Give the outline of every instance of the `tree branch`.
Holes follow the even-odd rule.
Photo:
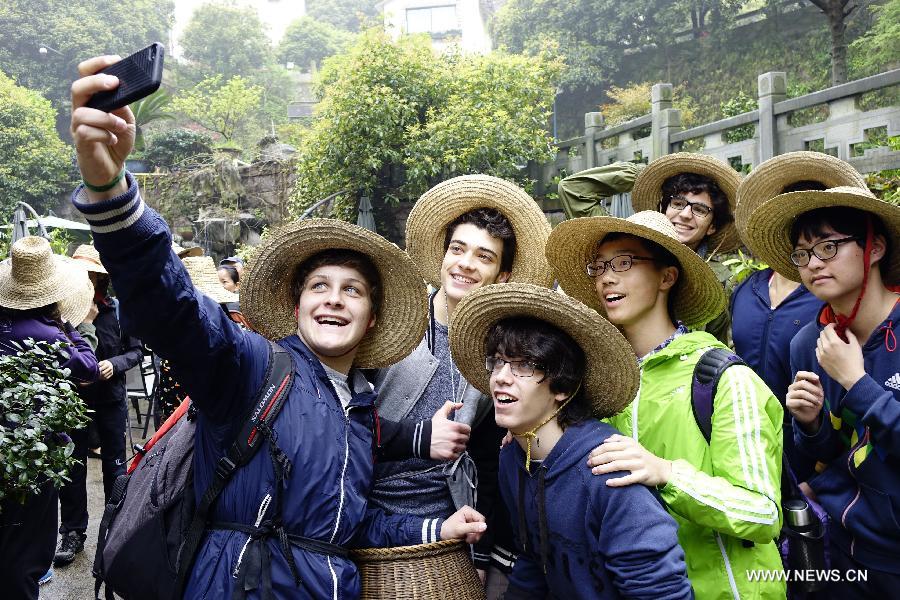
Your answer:
[[[828,7],[826,2],[822,0],[809,0],[809,2],[817,7],[823,12],[827,12]]]

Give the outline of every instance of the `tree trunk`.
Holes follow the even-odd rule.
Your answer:
[[[832,86],[840,85],[847,82],[848,76],[846,29],[847,19],[856,7],[856,4],[851,4],[849,8],[845,8],[852,0],[810,0],[810,2],[819,8],[827,17],[831,36],[832,56]]]

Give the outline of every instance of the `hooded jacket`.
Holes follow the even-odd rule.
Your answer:
[[[807,324],[814,321],[822,303],[802,285],[790,293],[775,309],[770,308],[769,283],[773,273],[770,268],[753,273],[736,288],[730,299],[730,310],[732,318],[732,337],[736,353],[758,374],[784,406],[787,389],[792,381],[790,362],[790,343],[794,336]],[[788,411],[784,411],[783,434],[784,449],[788,462],[799,481],[805,481],[813,472],[814,462],[797,451],[794,444],[792,419]]]
[[[408,545],[436,541],[443,520],[389,515],[367,508],[366,499],[372,475],[374,393],[356,389],[346,410],[317,358],[295,334],[279,341],[293,359],[295,375],[285,403],[273,425],[278,451],[266,440],[248,464],[236,471],[213,507],[212,526],[203,539],[183,597],[217,599],[243,596],[257,600],[270,588],[273,598],[358,598],[359,580],[356,566],[347,558],[290,544],[285,551],[277,539],[280,527],[285,533],[343,547]],[[239,328],[214,300],[195,290],[181,261],[171,250],[171,234],[162,218],[142,202],[134,177],[127,173],[128,193],[97,204],[87,203],[79,186],[72,200],[91,225],[96,245],[120,298],[122,326],[145,341],[171,363],[175,374],[199,410],[195,438],[194,487],[198,500],[211,481],[218,461],[243,423],[255,395],[264,380],[268,359],[268,342],[259,334]],[[280,450],[292,466],[280,487],[272,459]],[[237,529],[219,526],[223,523],[269,528],[270,532],[259,539]],[[288,556],[296,566],[300,584],[291,569]]]
[[[900,575],[900,419],[900,354],[895,331],[900,323],[900,301],[862,346],[865,374],[848,392],[818,365],[815,354],[817,341],[824,324],[821,320],[807,325],[791,342],[791,374],[801,370],[815,372],[819,376],[824,392],[826,410],[814,435],[808,435],[795,423],[795,439],[799,449],[824,465],[824,470],[809,481],[819,502],[831,518],[832,526],[828,531],[833,540],[863,566]]]
[[[659,491],[669,512],[679,524],[678,538],[685,553],[688,573],[698,599],[784,598],[784,582],[751,581],[746,572],[759,569],[780,570],[783,564],[774,540],[781,530],[780,487],[783,412],[779,402],[754,371],[743,365],[728,367],[719,381],[714,399],[711,440],[708,445],[694,418],[690,393],[694,367],[706,349],[725,347],[707,332],[692,332],[675,337],[670,343],[642,360],[639,392],[631,405],[608,421],[657,456],[673,461],[672,477]]]
[[[587,464],[588,455],[593,448],[617,431],[605,423],[589,420],[568,427],[548,456],[539,465],[533,460],[530,475],[525,468],[525,453],[517,443],[508,444],[500,453],[500,486],[519,546],[519,555],[511,574],[506,599],[542,599],[548,598],[587,599],[645,598],[657,600],[693,598],[691,587],[686,575],[684,554],[677,540],[677,525],[647,487],[639,485],[609,488],[605,482],[624,473],[593,476]]]

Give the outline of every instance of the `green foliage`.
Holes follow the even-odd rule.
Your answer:
[[[37,210],[53,202],[54,197],[70,185],[65,181],[70,159],[70,151],[57,135],[55,127],[55,112],[49,101],[36,92],[18,86],[0,70],[0,216],[5,220],[11,214],[16,204],[21,201],[29,203]]]
[[[326,60],[318,90],[321,100],[311,129],[298,150],[298,175],[292,207],[295,213],[340,189],[354,190],[349,202],[362,193],[379,202],[412,199],[440,180],[466,173],[486,173],[522,181],[520,166],[531,160],[542,162],[552,156],[546,129],[560,64],[546,56],[529,58],[497,52],[485,57],[435,53],[426,36],[405,36],[393,44],[382,31],[365,31],[347,53]],[[348,216],[348,200],[343,199],[343,215]]]
[[[631,84],[622,88],[612,85],[606,93],[612,102],[599,105],[607,127],[613,127],[651,113],[651,93],[653,84],[649,82]],[[684,93],[680,86],[673,90],[673,107],[681,110],[682,124],[686,127],[691,127],[695,120],[694,114],[695,110],[692,99]],[[638,135],[635,137],[645,137],[650,134],[648,129],[645,135]]]
[[[124,57],[154,41],[166,42],[173,19],[174,4],[172,0],[121,0],[114,2],[103,0],[3,0],[0,4],[0,65],[18,84],[36,90],[52,101],[58,109],[68,105],[71,81],[77,76],[76,67],[81,60],[101,54],[118,54]],[[38,53],[41,45],[53,49],[44,54]]]
[[[68,472],[77,462],[72,456],[74,444],[65,432],[77,430],[87,424],[86,407],[77,395],[73,383],[68,380],[69,371],[60,366],[68,359],[67,344],[63,342],[50,343],[28,339],[20,343],[12,342],[19,350],[14,354],[0,356],[0,471],[0,499],[14,498],[24,502],[27,496],[38,493],[45,482],[49,481],[58,486],[69,480]]]
[[[728,267],[731,271],[732,275],[731,281],[735,286],[756,271],[762,270],[768,268],[768,265],[745,254],[739,249],[736,257],[722,261],[723,265]]]
[[[900,169],[895,169],[866,174],[866,182],[870,190],[880,198],[895,205],[900,206]]]
[[[378,16],[377,0],[308,0],[306,4],[306,12],[308,16],[316,20],[346,31],[357,32],[361,30],[366,21],[373,20]]]
[[[738,95],[724,102],[720,103],[720,109],[723,117],[731,117],[750,112],[757,109],[758,103],[756,99],[749,96],[741,90]],[[728,143],[738,142],[753,138],[755,126],[752,124],[748,124],[728,130],[724,134],[724,140]]]
[[[352,35],[327,23],[315,20],[309,17],[302,17],[289,25],[281,42],[278,49],[278,59],[281,64],[292,62],[304,71],[309,70],[311,63],[321,64],[322,60],[341,51],[347,47],[352,40]]]
[[[191,80],[195,82],[218,75],[227,80],[237,76],[248,77],[272,61],[272,49],[264,30],[264,26],[255,9],[214,2],[202,5],[195,10],[180,41],[186,58],[191,62]]]
[[[216,75],[202,81],[192,88],[179,94],[172,102],[172,109],[182,113],[187,117],[212,133],[221,136],[226,142],[230,141],[259,108],[263,90],[260,86],[251,85],[243,77],[235,76],[224,82],[222,75]]]
[[[900,0],[888,0],[886,4],[870,6],[870,10],[876,19],[873,27],[850,45],[851,57],[851,64],[859,75],[867,75],[891,68],[897,68],[900,64]]]
[[[131,108],[135,118],[136,130],[135,150],[140,151],[145,150],[144,128],[151,123],[155,121],[175,119],[173,115],[165,110],[166,106],[171,102],[171,95],[164,90],[158,90],[157,92],[132,104]]]
[[[194,165],[199,162],[206,163],[211,162],[213,139],[206,134],[187,129],[180,128],[170,130],[156,135],[150,138],[148,147],[144,154],[145,159],[150,162],[151,168],[161,168],[172,170]]]

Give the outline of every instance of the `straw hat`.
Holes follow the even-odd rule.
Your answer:
[[[723,287],[710,267],[695,252],[679,241],[674,227],[664,215],[655,211],[641,211],[625,219],[610,217],[591,217],[568,220],[558,225],[551,235],[546,247],[547,257],[561,286],[569,294],[605,316],[605,308],[597,293],[594,280],[586,274],[586,266],[594,257],[597,245],[607,234],[615,232],[629,234],[655,242],[675,256],[680,266],[679,278],[671,293],[674,316],[692,328],[699,328],[719,315],[725,308],[727,301]]]
[[[696,153],[682,152],[664,156],[652,161],[636,178],[632,192],[632,205],[635,211],[660,211],[663,183],[669,178],[682,173],[692,173],[708,177],[714,180],[727,198],[731,211],[735,209],[737,190],[741,180],[740,176],[729,164],[710,156]],[[708,244],[709,250],[724,253],[733,251],[740,247],[741,241],[733,223],[729,223],[717,229],[709,238]]]
[[[72,256],[72,258],[78,261],[83,267],[89,271],[102,274],[109,274],[101,262],[99,254],[93,245],[87,244],[82,244],[77,247]]]
[[[406,236],[407,251],[419,267],[429,284],[440,288],[440,269],[446,251],[444,244],[446,227],[459,216],[479,208],[490,208],[498,210],[509,220],[516,238],[516,250],[508,282],[521,282],[549,286],[552,282],[552,275],[542,250],[552,228],[537,203],[520,187],[508,181],[487,175],[464,175],[444,181],[424,193],[415,204],[407,219]]]
[[[12,245],[10,258],[0,263],[0,306],[18,310],[26,310],[41,307],[55,303],[68,296],[80,286],[80,275],[87,276],[82,267],[78,269],[67,263],[64,257],[53,254],[49,242],[42,237],[29,236],[18,240]]]
[[[633,349],[617,328],[596,312],[576,300],[543,287],[526,284],[487,285],[466,295],[459,303],[452,318],[449,335],[454,360],[464,378],[485,394],[490,395],[489,383],[490,375],[485,368],[485,342],[491,327],[498,321],[512,317],[532,317],[552,324],[570,335],[585,353],[586,361],[583,386],[595,417],[604,418],[618,413],[634,399],[639,383],[639,372]]]
[[[243,313],[255,329],[267,337],[275,340],[297,333],[297,326],[291,294],[292,276],[297,265],[321,251],[332,249],[349,249],[362,253],[371,260],[381,275],[383,290],[380,313],[374,327],[366,335],[360,345],[355,360],[355,365],[364,368],[380,368],[394,364],[411,352],[424,336],[427,318],[427,295],[423,279],[411,258],[396,246],[377,234],[358,226],[332,219],[309,219],[291,223],[272,234],[259,246],[242,285],[241,300]]]
[[[181,258],[203,256],[203,249],[200,247],[195,247],[185,248],[172,241],[172,249],[180,259]]]
[[[71,268],[73,288],[70,294],[58,302],[59,309],[62,320],[76,326],[82,323],[87,315],[94,301],[94,287],[87,274],[83,261],[62,257]]]
[[[220,304],[239,301],[239,296],[223,287],[218,277],[217,270],[212,257],[208,256],[189,256],[182,259],[194,286],[203,293],[207,295]]]
[[[797,151],[776,156],[762,163],[752,170],[740,183],[737,193],[737,205],[734,212],[736,227],[744,243],[755,256],[757,253],[750,240],[746,239],[745,233],[750,216],[761,204],[781,194],[784,188],[801,181],[816,181],[821,183],[827,188],[846,186],[866,188],[865,178],[849,163],[827,154],[807,151]]]
[[[900,207],[888,203],[878,199],[866,188],[844,186],[821,191],[804,191],[781,194],[761,204],[750,216],[745,234],[752,245],[757,256],[786,278],[797,282],[801,281],[798,268],[789,260],[793,247],[790,240],[790,230],[797,217],[809,211],[820,208],[840,206],[853,208],[871,213],[879,218],[885,226],[889,240],[895,244],[900,238]],[[900,249],[894,248],[889,257],[886,267],[882,270],[884,283],[888,285],[900,284]]]

